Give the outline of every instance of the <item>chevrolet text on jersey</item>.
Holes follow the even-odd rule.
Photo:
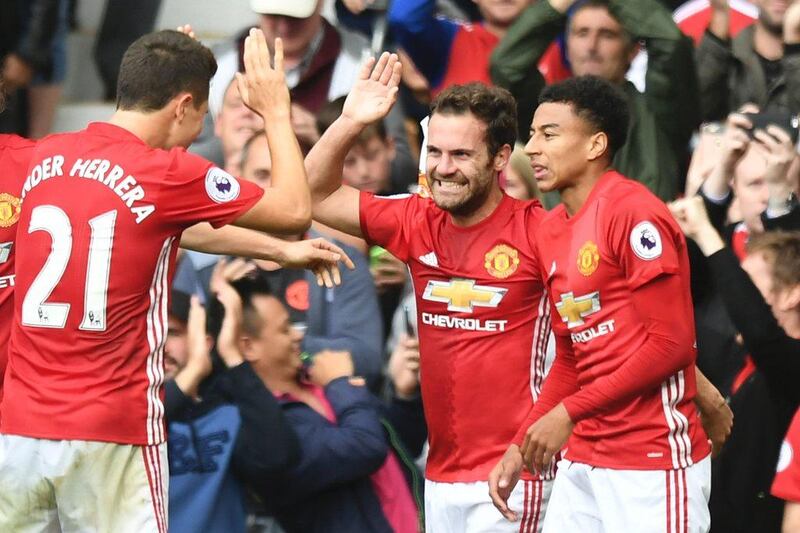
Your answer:
[[[139,202],[145,198],[145,192],[143,188],[133,176],[129,175],[118,165],[112,165],[107,159],[93,159],[89,160],[77,159],[69,172],[69,177],[78,177],[95,180],[107,186],[115,192],[136,217],[136,223],[139,224],[155,211],[155,206]],[[44,159],[32,168],[24,184],[22,192],[22,200],[34,187],[51,178],[63,176],[64,156],[56,155]]]

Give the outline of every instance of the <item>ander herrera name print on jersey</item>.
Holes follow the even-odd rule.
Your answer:
[[[135,223],[139,224],[155,211],[155,206],[144,202],[146,194],[144,189],[133,176],[127,174],[123,168],[105,159],[82,159],[78,158],[72,165],[68,175],[70,177],[94,180],[105,185],[114,192],[136,217]],[[44,159],[33,167],[24,184],[21,195],[22,201],[30,191],[41,183],[52,178],[64,176],[65,158],[61,155],[55,155]]]

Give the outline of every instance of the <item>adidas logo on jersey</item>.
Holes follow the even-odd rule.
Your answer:
[[[439,267],[438,260],[437,256],[436,256],[435,252],[430,252],[430,253],[423,255],[419,257],[419,261],[429,266],[437,268]]]

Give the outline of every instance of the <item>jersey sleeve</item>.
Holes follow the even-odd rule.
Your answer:
[[[370,193],[360,192],[359,217],[362,233],[368,242],[385,248],[393,255],[404,262],[408,261],[410,250],[410,242],[414,232],[414,221],[420,213],[421,202],[427,201],[416,195],[377,196]]]
[[[782,445],[777,466],[777,472],[772,485],[771,492],[774,497],[793,502],[800,503],[800,410],[798,410],[790,426]]]
[[[264,192],[260,187],[246,180],[238,179],[201,157],[176,149],[171,152],[172,159],[169,169],[163,180],[157,204],[158,208],[166,219],[179,226],[188,227],[200,222],[209,222],[216,228],[229,224],[241,216],[259,200]]]
[[[619,263],[631,289],[636,289],[663,274],[672,274],[679,271],[680,248],[686,246],[682,234],[676,230],[675,223],[665,206],[655,197],[642,196],[615,201],[613,206],[606,206],[605,224],[606,228],[607,248],[614,255],[613,260]]]

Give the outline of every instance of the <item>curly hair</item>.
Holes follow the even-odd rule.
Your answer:
[[[611,160],[626,141],[630,117],[628,100],[626,95],[620,88],[601,78],[594,76],[581,76],[571,78],[561,82],[545,87],[539,97],[539,104],[548,103],[562,103],[570,105],[577,116],[589,124],[597,132],[603,131],[610,141],[608,150]]]
[[[505,145],[509,145],[512,149],[517,138],[516,115],[516,102],[510,92],[505,89],[497,87],[491,87],[481,83],[474,82],[463,85],[453,85],[441,92],[431,104],[431,116],[435,114],[454,115],[472,114],[486,125],[486,142],[490,157],[494,156]]]

